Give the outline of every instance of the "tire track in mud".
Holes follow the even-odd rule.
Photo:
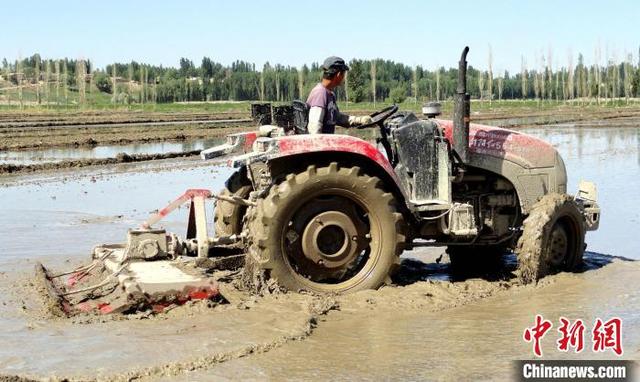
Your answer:
[[[302,341],[311,336],[322,317],[332,310],[340,310],[346,313],[367,311],[408,310],[439,311],[474,302],[511,288],[515,283],[507,281],[492,282],[474,279],[455,283],[444,281],[422,281],[402,287],[396,286],[385,287],[377,291],[365,291],[345,296],[323,297],[293,293],[268,295],[260,297],[245,294],[240,302],[219,312],[219,316],[229,313],[228,309],[234,310],[237,315],[260,315],[260,309],[286,303],[296,303],[304,313],[286,325],[286,331],[266,341],[249,343],[232,350],[191,355],[182,360],[162,363],[157,365],[134,368],[118,373],[97,376],[77,375],[63,373],[59,375],[48,375],[47,378],[54,380],[126,381],[141,379],[179,376],[189,372],[198,371],[203,372],[225,362],[255,354],[266,353],[293,341]],[[158,316],[151,317],[151,324],[158,321],[167,326],[184,319],[197,321],[219,308],[208,309],[197,306],[183,306]],[[117,325],[126,325],[127,320],[139,321],[150,317],[134,316],[129,318],[112,318],[98,317],[94,320],[81,318],[73,322],[67,322],[71,319],[48,319],[43,323],[30,325],[34,327],[55,323],[63,323],[82,327],[108,325],[111,320],[118,320]],[[42,320],[44,310],[40,310],[32,319]],[[31,303],[21,304],[32,309],[38,308]],[[24,378],[41,378],[42,376],[28,375]],[[12,293],[13,296],[19,296],[23,293]],[[22,288],[30,288],[28,283]],[[98,368],[104,365],[93,365]],[[190,335],[186,331],[185,338]],[[83,362],[80,358],[75,362]]]
[[[551,284],[550,279],[535,286],[523,286],[514,281],[491,282],[475,279],[457,283],[442,281],[428,281],[418,282],[405,287],[391,286],[376,290],[363,291],[350,295],[324,298],[316,297],[311,303],[322,306],[307,322],[308,326],[297,336],[284,336],[269,343],[246,347],[236,352],[210,355],[186,362],[177,362],[111,376],[104,380],[115,381],[128,381],[134,379],[140,379],[181,376],[193,372],[205,372],[222,363],[253,355],[263,354],[281,347],[292,341],[303,341],[313,335],[314,329],[323,320],[330,320],[329,312],[335,309],[347,314],[353,313],[360,314],[367,311],[378,313],[401,310],[405,312],[415,310],[434,312],[446,310],[473,303],[511,289],[516,290],[528,288],[538,288]]]

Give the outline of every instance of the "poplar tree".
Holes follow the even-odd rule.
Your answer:
[[[488,74],[487,93],[489,97],[489,103],[491,106],[493,95],[493,82],[492,61],[493,61],[492,54],[492,50],[491,45],[489,45],[488,66]]]
[[[111,102],[115,105],[117,102],[117,95],[118,93],[117,84],[116,66],[115,62],[112,66],[112,95]]]
[[[524,100],[528,94],[527,83],[527,74],[526,61],[524,57],[525,56],[521,56],[521,90],[522,100]]]
[[[39,106],[41,103],[41,98],[40,77],[40,56],[36,54],[35,56],[34,54],[34,72],[35,82],[36,100]]]
[[[417,104],[418,100],[418,89],[417,70],[417,66],[414,66],[412,72],[412,87],[414,100],[414,104]]]
[[[134,76],[133,69],[133,65],[131,61],[128,65],[128,91],[127,102],[130,106],[133,95],[132,89],[133,83],[133,74]]]
[[[304,97],[304,74],[302,70],[302,69],[298,70],[297,70],[298,90],[298,94],[299,94],[298,98],[301,99]]]
[[[440,101],[440,69],[438,66],[438,68],[436,71],[436,101]]]
[[[66,59],[63,62],[63,69],[62,67],[63,73],[62,78],[63,84],[63,90],[65,102],[65,106],[69,105],[68,104],[69,87],[68,80],[68,63]]]
[[[16,62],[16,74],[18,90],[18,98],[21,111],[22,110],[24,106],[23,101],[23,92],[22,83],[23,79],[22,64],[22,60],[20,57]]]
[[[56,104],[59,105],[60,103],[60,81],[61,77],[60,72],[61,68],[60,67],[61,63],[60,59],[55,61],[55,65],[56,91]]]
[[[86,85],[86,77],[85,79],[86,71],[85,60],[76,60],[76,81],[78,92],[78,106],[83,107],[85,103]]]
[[[45,67],[44,90],[46,102],[48,108],[51,101],[51,91],[50,87],[51,75],[51,61],[47,59]]]
[[[374,107],[375,109],[376,105],[376,79],[377,75],[376,70],[376,62],[374,59],[371,63],[370,69],[371,83],[371,89]]]

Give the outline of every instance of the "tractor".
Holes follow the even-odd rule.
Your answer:
[[[585,247],[585,231],[598,229],[600,213],[595,184],[581,181],[577,195],[568,195],[566,169],[560,154],[547,142],[516,131],[470,123],[470,97],[466,92],[467,46],[461,54],[452,121],[438,119],[436,112],[423,119],[410,112],[402,112],[394,105],[372,114],[372,123],[359,127],[379,129],[378,144],[347,135],[284,134],[283,129],[262,125],[260,131],[230,135],[227,144],[202,151],[203,159],[244,150],[228,162],[237,169],[228,180],[215,209],[216,236],[244,235],[247,244],[246,269],[255,270],[287,290],[305,290],[318,293],[342,293],[381,287],[399,266],[399,257],[404,250],[422,246],[445,246],[453,269],[464,269],[494,262],[509,251],[515,252],[518,262],[517,276],[525,283],[533,282],[548,274],[572,270],[581,263]],[[304,107],[298,108],[303,113],[296,115],[296,132],[305,132]]]
[[[235,170],[217,195],[206,189],[190,189],[135,229],[129,229],[126,243],[95,246],[91,263],[66,272],[55,273],[38,263],[35,268],[59,314],[67,316],[89,312],[112,313],[148,310],[158,311],[196,299],[227,298],[213,271],[236,269],[244,265],[243,284],[259,290],[275,285],[284,290],[331,294],[373,289],[385,284],[399,267],[402,251],[423,246],[445,246],[453,269],[471,269],[498,262],[503,254],[514,251],[518,262],[517,276],[526,284],[552,273],[572,270],[582,262],[586,231],[598,229],[600,215],[595,184],[581,181],[576,195],[567,195],[567,175],[563,159],[550,144],[521,132],[470,123],[470,97],[466,91],[467,47],[460,58],[453,121],[437,119],[437,108],[428,104],[426,120],[393,105],[371,115],[372,122],[360,128],[376,128],[379,134],[376,144],[350,135],[306,134],[306,104],[293,101],[293,129],[263,124],[258,131],[228,135],[227,143],[201,151],[203,160],[227,155]],[[182,238],[157,226],[162,219],[186,203],[190,205],[186,237]],[[214,236],[210,238],[204,202],[215,199]]]

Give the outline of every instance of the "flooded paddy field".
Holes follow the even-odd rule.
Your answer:
[[[234,118],[226,116],[209,116],[209,119],[190,119],[162,121],[139,121],[116,123],[91,123],[87,120],[83,123],[51,126],[47,125],[43,126],[0,125],[0,151],[8,151],[42,149],[47,149],[53,147],[91,147],[105,145],[171,141],[185,141],[219,137],[251,125],[250,120],[244,116],[238,116]]]
[[[128,155],[136,155],[163,154],[181,152],[187,152],[204,149],[225,142],[223,137],[202,139],[191,140],[187,142],[159,142],[104,145],[89,147],[56,147],[45,149],[17,150],[13,151],[0,151],[0,164],[27,165],[55,162],[92,159],[103,159],[116,157],[119,154],[124,153]]]
[[[83,380],[160,379],[164,380],[287,379],[399,379],[504,380],[513,376],[512,360],[532,358],[531,344],[522,341],[522,332],[539,313],[557,325],[560,316],[586,321],[588,329],[597,317],[605,320],[615,316],[623,318],[623,359],[640,358],[640,243],[634,237],[640,230],[640,211],[636,208],[640,178],[640,118],[616,119],[530,127],[521,130],[549,141],[560,151],[566,163],[571,192],[583,178],[597,183],[602,214],[600,230],[588,233],[584,267],[579,272],[554,275],[533,286],[522,286],[512,279],[456,278],[450,273],[446,258],[436,263],[443,249],[406,251],[396,285],[334,298],[292,294],[257,297],[245,296],[232,304],[185,306],[157,316],[141,315],[125,319],[75,320],[50,318],[44,311],[32,278],[34,262],[41,261],[58,270],[87,260],[94,244],[123,241],[127,231],[188,188],[220,189],[231,170],[217,163],[188,158],[100,166],[0,177],[0,234],[4,239],[0,257],[0,365],[0,374],[40,379],[49,377]],[[544,359],[588,358],[614,358],[613,353],[592,353],[589,348],[579,355],[556,351],[554,335],[544,337]],[[186,213],[184,209],[164,223],[167,228],[183,234]],[[511,256],[504,260],[508,270],[513,268],[516,260]]]

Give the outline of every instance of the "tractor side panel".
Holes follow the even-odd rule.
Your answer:
[[[532,136],[514,131],[497,127],[475,124],[470,124],[469,149],[469,153],[490,156],[516,163],[525,168],[532,168],[551,167],[555,165],[556,150],[548,143],[542,140]],[[442,128],[447,139],[453,143],[453,126],[451,121],[442,120],[438,120],[437,123]]]
[[[470,124],[470,136],[469,165],[499,174],[511,182],[516,190],[520,203],[522,211],[526,214],[534,203],[543,196],[551,192],[566,193],[567,178],[564,163],[558,153],[549,143],[529,135],[501,128],[482,125]],[[445,121],[439,120],[438,123],[448,139],[452,139],[452,131],[453,127],[451,121]]]

